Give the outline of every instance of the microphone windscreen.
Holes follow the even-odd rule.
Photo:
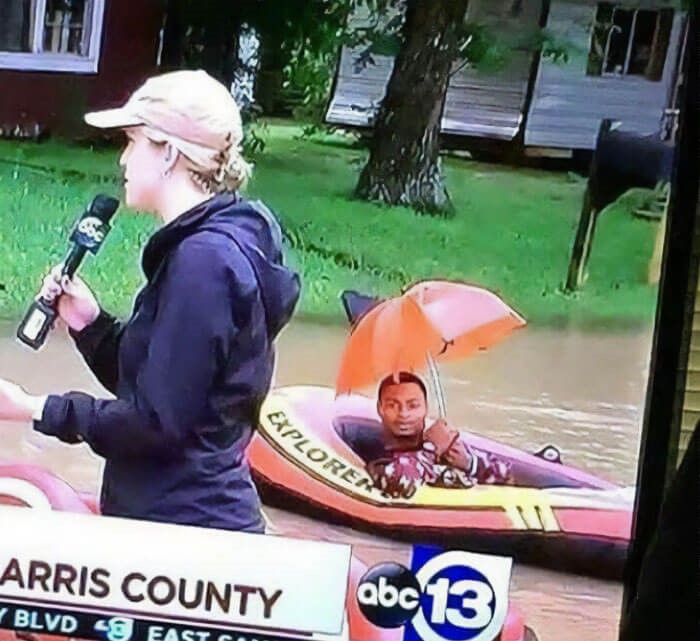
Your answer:
[[[108,223],[111,218],[119,207],[119,200],[103,194],[98,194],[93,200],[89,208],[89,214],[99,218],[103,223]]]

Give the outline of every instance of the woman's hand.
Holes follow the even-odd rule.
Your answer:
[[[96,320],[100,312],[99,304],[94,296],[83,280],[76,276],[70,279],[66,276],[61,276],[61,265],[53,268],[45,278],[39,296],[44,298],[50,302],[57,298],[57,308],[60,318],[73,330],[80,331]]]
[[[30,395],[22,388],[18,385],[4,379],[0,378],[0,420],[23,422],[28,422],[32,420],[34,414],[42,408],[45,401],[45,397],[39,397]]]

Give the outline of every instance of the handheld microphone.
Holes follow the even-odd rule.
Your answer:
[[[116,211],[119,205],[119,200],[101,194],[96,196],[77,221],[71,233],[69,240],[72,244],[62,264],[61,276],[72,278],[87,252],[96,254],[110,229],[109,221]],[[42,346],[57,317],[57,300],[49,301],[42,297],[38,297],[32,304],[18,328],[17,333],[19,340],[36,350]]]

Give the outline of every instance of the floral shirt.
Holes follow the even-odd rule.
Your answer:
[[[396,451],[392,455],[375,460],[367,464],[368,472],[376,486],[392,498],[409,498],[414,495],[419,485],[424,484],[446,488],[469,488],[476,484],[507,484],[511,482],[510,465],[492,454],[467,446],[472,462],[470,470],[464,470],[440,462],[432,443],[425,441],[420,449],[408,451]]]

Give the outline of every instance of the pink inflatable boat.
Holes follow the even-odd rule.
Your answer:
[[[470,445],[491,452],[510,462],[514,485],[484,485],[461,490],[422,486],[410,499],[391,499],[372,486],[363,462],[340,437],[334,426],[343,420],[376,422],[379,429],[374,400],[360,396],[336,397],[332,388],[298,386],[273,390],[262,408],[260,426],[248,452],[251,468],[266,502],[308,513],[316,517],[400,539],[513,556],[518,559],[557,569],[607,577],[620,578],[630,536],[634,488],[623,488],[560,462],[557,449],[550,447],[535,455],[471,434],[462,436]]]

